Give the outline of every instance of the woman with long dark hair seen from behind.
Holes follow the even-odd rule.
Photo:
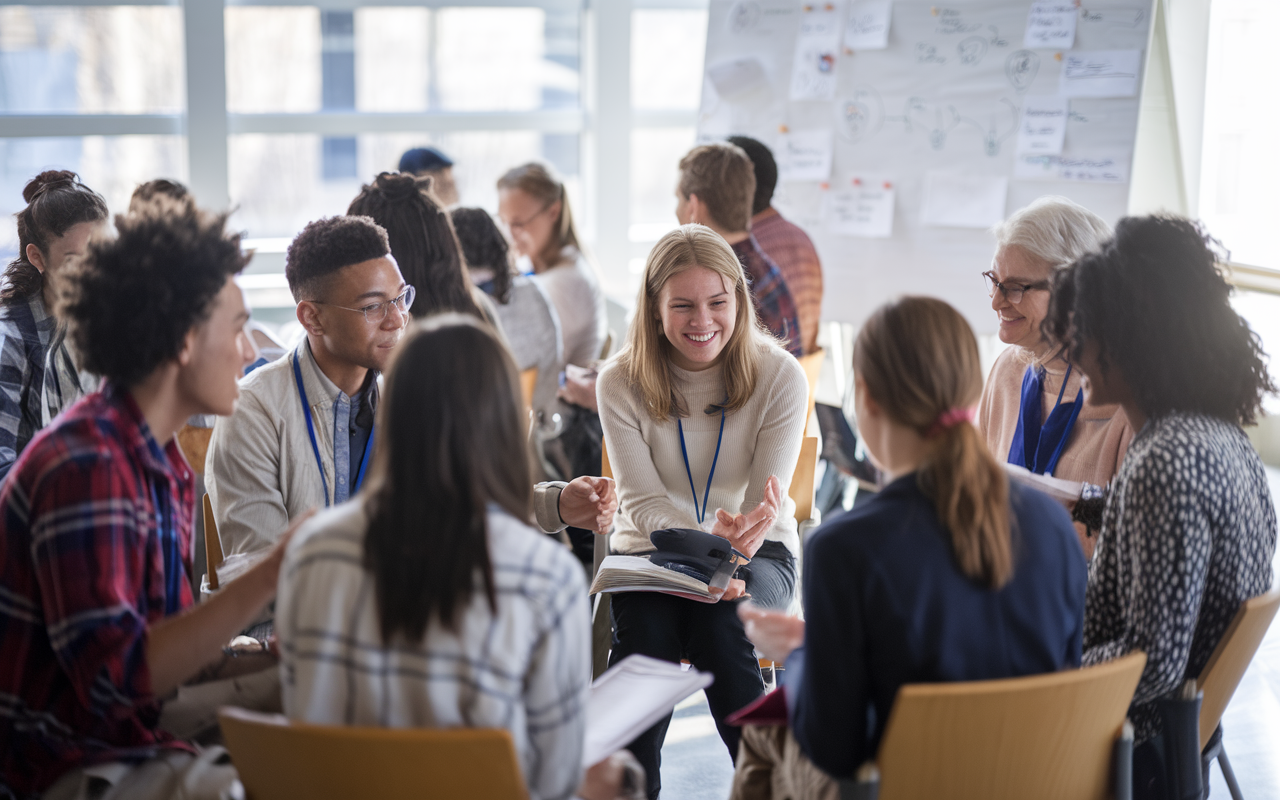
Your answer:
[[[537,378],[532,401],[533,410],[544,420],[558,411],[556,397],[564,362],[558,315],[545,289],[530,277],[515,273],[507,241],[491,216],[481,208],[453,208],[450,213],[462,249],[470,279],[496,302],[495,311],[519,369],[537,368]]]
[[[1219,271],[1216,244],[1195,222],[1171,216],[1127,217],[1118,223],[1113,241],[1056,275],[1045,333],[1068,346],[1071,359],[1085,374],[1084,390],[1091,404],[1119,403],[1137,432],[1107,497],[1097,549],[1090,568],[1084,634],[1084,664],[1100,663],[1140,649],[1148,658],[1128,715],[1135,725],[1134,798],[1164,798],[1165,745],[1159,701],[1175,694],[1186,680],[1197,678],[1243,602],[1270,589],[1277,523],[1264,465],[1241,427],[1256,422],[1264,395],[1275,391],[1258,337],[1230,305],[1230,287]]]
[[[450,313],[421,323],[404,337],[388,371],[378,412],[376,456],[370,480],[354,500],[322,513],[303,528],[288,549],[281,573],[275,624],[281,645],[284,711],[292,719],[321,724],[403,728],[500,727],[510,731],[531,796],[548,799],[572,797],[581,780],[586,699],[591,677],[588,601],[582,567],[562,545],[531,527],[532,482],[516,368],[493,330],[469,316]]]
[[[53,170],[40,173],[25,186],[22,196],[28,205],[16,214],[20,254],[5,268],[0,294],[0,426],[0,480],[5,478],[31,437],[93,386],[86,385],[89,376],[82,376],[65,341],[65,328],[52,313],[57,274],[67,261],[83,253],[94,230],[109,217],[104,198],[83,184],[73,171]]]
[[[987,680],[1051,672],[1079,665],[1086,575],[1067,511],[1042,493],[1010,483],[971,422],[983,384],[976,336],[953,307],[934,298],[908,297],[880,307],[863,326],[854,346],[853,366],[858,427],[869,454],[889,482],[872,500],[824,524],[806,540],[803,582],[805,620],[748,607],[741,610],[750,637],[764,656],[783,662],[790,727],[744,727],[732,797],[755,798],[780,769],[801,798],[838,798],[835,779],[852,778],[860,764],[874,757],[898,689],[904,683]]]
[[[417,320],[438,313],[451,311],[471,314],[497,326],[491,302],[468,281],[460,247],[449,215],[431,194],[432,178],[385,172],[378,175],[372,183],[364,186],[346,211],[348,215],[370,217],[387,232],[392,254],[406,282],[415,288],[416,297],[410,312]]]

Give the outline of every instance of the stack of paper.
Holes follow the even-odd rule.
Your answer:
[[[1058,502],[1069,505],[1074,503],[1080,498],[1084,483],[1064,480],[1047,475],[1038,475],[1023,467],[1010,463],[1002,464],[1010,478],[1024,485],[1040,490]]]
[[[584,747],[584,768],[593,765],[626,746],[640,734],[673,710],[678,703],[695,692],[712,684],[714,677],[691,668],[685,671],[681,665],[640,655],[633,655],[624,659],[599,677],[593,684],[587,708],[587,723]]]

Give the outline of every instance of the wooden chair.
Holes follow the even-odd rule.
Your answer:
[[[397,729],[319,726],[292,722],[280,715],[266,715],[233,708],[222,708],[218,716],[227,745],[249,800],[346,800],[350,798],[378,798],[384,800],[435,798],[467,798],[471,800],[525,800],[528,796],[509,731],[501,729]]]
[[[194,471],[201,474],[205,472],[205,462],[213,429],[185,425],[177,432],[177,440],[180,448],[189,464]]]
[[[224,558],[210,497],[205,493],[203,500],[204,540],[209,590],[217,590],[219,586],[217,575],[217,568],[222,565]]]
[[[805,434],[810,433],[809,426],[814,410],[816,398],[816,390],[822,367],[825,360],[825,349],[819,348],[813,352],[797,358],[804,370],[808,384],[808,390],[805,421]]]
[[[1207,761],[1218,760],[1233,800],[1241,800],[1242,795],[1221,740],[1208,745],[1233,695],[1265,635],[1280,606],[1280,588],[1243,603],[1200,674],[1197,682],[1203,693],[1200,715],[1200,746]]]
[[[813,516],[815,493],[815,474],[819,456],[818,438],[814,436],[806,436],[803,441],[799,459],[789,487],[789,495],[795,503],[795,518],[798,524],[809,521]]]
[[[1113,787],[1126,798],[1131,787],[1128,769],[1112,770],[1113,753],[1147,656],[1138,651],[1117,660],[1083,669],[1005,680],[934,684],[907,684],[898,691],[878,754],[879,800],[945,797],[954,800],[1025,800],[1077,800],[1110,798]],[[871,796],[866,784],[843,784],[843,797]]]
[[[520,372],[519,376],[522,396],[526,413],[530,412],[532,408],[532,402],[538,375],[538,368],[534,366]]]

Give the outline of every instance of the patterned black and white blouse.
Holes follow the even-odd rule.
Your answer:
[[[1146,652],[1148,659],[1130,710],[1138,743],[1160,734],[1159,713],[1154,701],[1175,691],[1187,678],[1197,678],[1242,602],[1270,590],[1277,531],[1276,517],[1263,464],[1241,428],[1210,416],[1175,413],[1150,421],[1133,440],[1109,493],[1096,552],[1089,569],[1083,639],[1085,665],[1109,661],[1136,649]]]

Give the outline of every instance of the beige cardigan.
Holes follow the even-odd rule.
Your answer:
[[[1095,406],[1086,403],[1081,410],[1053,475],[1058,478],[1105,486],[1117,472],[1134,433],[1124,412],[1119,405]],[[1023,376],[1030,363],[1030,354],[1023,348],[1011,345],[997,358],[984,388],[978,412],[978,425],[993,455],[1002,463],[1007,461],[1018,420]],[[1061,359],[1046,365],[1047,378],[1043,398],[1042,419],[1046,418],[1056,401],[1067,366]],[[1073,369],[1062,402],[1073,401],[1080,389],[1080,371]]]
[[[249,373],[240,383],[241,395],[233,415],[216,420],[207,455],[205,479],[224,555],[266,553],[286,530],[291,519],[313,508],[323,510],[326,501],[295,382],[290,354]],[[334,394],[305,341],[296,348],[312,414],[317,443],[332,501],[334,474],[332,433]],[[551,533],[564,527],[558,516],[558,499],[563,483],[548,483],[535,488],[535,510],[538,526]]]

